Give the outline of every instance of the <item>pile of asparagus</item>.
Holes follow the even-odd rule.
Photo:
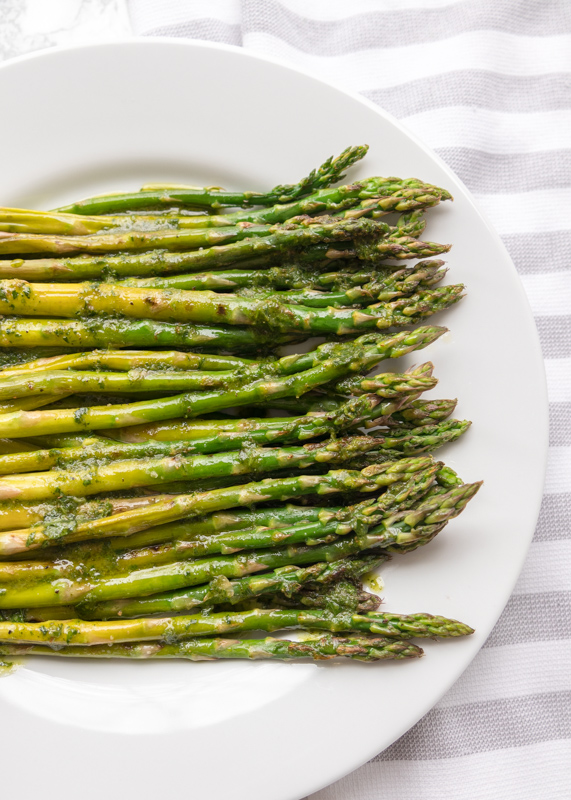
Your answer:
[[[451,418],[457,401],[422,398],[436,383],[430,361],[401,373],[385,371],[382,362],[425,348],[447,328],[417,324],[460,300],[463,285],[439,285],[447,272],[438,257],[450,247],[421,239],[427,209],[451,197],[445,190],[415,179],[373,178],[337,187],[345,169],[364,156],[368,148],[353,146],[294,185],[278,186],[266,193],[152,184],[135,193],[100,195],[50,212],[0,208],[0,637],[0,658],[24,654],[101,657],[217,659],[221,658],[408,659],[423,654],[410,638],[464,636],[473,630],[460,622],[427,614],[401,615],[379,611],[380,598],[366,589],[366,577],[388,558],[427,545],[478,491],[480,483],[466,483],[429,453],[461,436],[471,423]],[[247,631],[303,630],[302,639],[242,638]],[[300,345],[316,335],[319,343],[284,356],[281,345]]]

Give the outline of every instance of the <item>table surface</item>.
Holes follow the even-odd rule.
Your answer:
[[[122,39],[130,35],[131,31],[125,0],[31,0],[0,0],[0,61],[54,45],[77,45]]]

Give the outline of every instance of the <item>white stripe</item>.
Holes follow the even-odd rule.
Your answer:
[[[571,640],[562,640],[555,643],[545,642],[528,642],[492,648],[483,648],[460,678],[439,702],[436,708],[449,708],[466,704],[506,699],[550,691],[565,691],[569,689],[569,665],[571,661]],[[550,653],[548,658],[541,657],[541,653]]]
[[[522,747],[476,753],[457,758],[371,762],[331,786],[311,795],[309,800],[401,800],[412,797],[422,800],[434,800],[442,798],[453,800],[554,800],[568,800],[571,756],[571,740],[555,740]]]
[[[482,69],[484,65],[490,71],[513,75],[538,75],[571,70],[571,35],[532,37],[518,36],[497,31],[467,31],[446,39],[397,47],[374,48],[336,56],[317,56],[303,52],[273,35],[261,32],[253,32],[244,34],[244,46],[253,51],[282,59],[340,86],[359,91],[364,91],[389,87],[447,72],[453,67],[455,70]]]
[[[239,0],[197,0],[187,3],[180,0],[161,0],[161,2],[138,2],[129,4],[129,10],[133,25],[137,33],[143,33],[150,30],[168,25],[180,24],[201,19],[218,20],[231,24],[239,24],[241,20],[241,5]]]
[[[511,194],[476,194],[475,198],[490,218],[496,229],[502,235],[517,233],[536,233],[571,229],[571,187]]]
[[[434,149],[461,146],[489,153],[502,154],[525,153],[570,148],[571,109],[522,113],[510,113],[483,108],[460,106],[448,106],[429,110],[402,118],[403,122]]]
[[[522,274],[520,277],[526,292],[534,315],[541,316],[571,315],[571,271]],[[568,261],[571,268],[571,254]]]
[[[514,590],[514,594],[535,594],[552,591],[557,592],[571,591],[571,540],[561,540],[559,541],[545,541],[532,543],[523,569]]]
[[[564,358],[560,359],[545,359],[545,367],[549,401],[552,402],[567,402],[571,401],[571,358]]]
[[[567,493],[571,492],[571,447],[554,447],[549,447],[547,465],[547,471],[545,483],[544,494],[550,494]]]

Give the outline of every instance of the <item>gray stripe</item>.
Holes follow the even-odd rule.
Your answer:
[[[510,155],[488,153],[468,148],[450,147],[435,150],[442,159],[447,162],[456,173],[473,192],[488,193],[512,193],[536,190],[571,187],[571,150],[544,151],[536,153],[521,153]]]
[[[301,50],[318,55],[331,56],[378,47],[404,46],[448,38],[472,30],[502,31],[513,34],[538,36],[562,34],[571,30],[571,7],[566,0],[552,0],[542,3],[541,14],[521,0],[504,0],[500,3],[492,3],[488,0],[479,0],[436,8],[406,9],[368,12],[333,21],[315,20],[300,16],[282,6],[275,0],[243,0],[242,7],[244,33],[262,30],[284,40]]]
[[[546,592],[548,593],[515,595],[511,597],[495,627],[483,647],[492,647],[510,645],[523,642],[535,642],[571,639],[571,592]]]
[[[425,77],[393,86],[364,92],[364,96],[399,118],[442,107],[461,105],[515,113],[558,110],[571,108],[571,75],[567,73],[554,73],[545,75],[523,76],[508,75],[482,70],[454,70],[451,63],[451,71],[430,77],[430,88]],[[395,72],[394,81],[398,82],[398,73]]]
[[[559,403],[551,403],[549,407],[550,421],[550,446],[571,446],[571,402],[561,402]]]
[[[360,14],[333,21],[309,19],[283,7],[277,0],[242,0],[242,34],[263,32],[282,40],[302,51],[320,56],[335,56],[373,48],[403,46],[446,39],[468,31],[501,31],[513,34],[537,36],[556,35],[571,31],[571,7],[566,0],[554,0],[542,4],[541,15],[530,5],[517,0],[504,0],[499,5],[488,0],[472,0],[468,3],[459,3],[448,7],[378,11]],[[201,23],[211,20],[186,23],[187,37],[202,38],[198,32]],[[184,26],[168,26],[181,32]]]
[[[534,541],[551,541],[571,539],[571,493],[565,493],[561,494],[556,494],[544,495],[541,507],[537,526],[534,537]]]
[[[571,691],[553,692],[468,704],[460,706],[432,710],[414,727],[385,751],[377,756],[372,761],[421,760],[462,757],[472,753],[527,746],[542,742],[559,740],[571,737]],[[482,775],[483,787],[488,785],[491,775]]]
[[[232,25],[219,20],[211,19],[200,19],[158,27],[150,30],[145,30],[144,34],[150,36],[175,37],[195,39],[217,42],[239,46],[243,44],[241,29],[239,25]]]
[[[571,247],[571,230],[566,230],[542,233],[504,235],[502,239],[510,254],[519,272],[523,274],[531,274],[551,271],[569,270]]]
[[[571,356],[571,316],[541,316],[535,318],[544,358],[565,358]]]

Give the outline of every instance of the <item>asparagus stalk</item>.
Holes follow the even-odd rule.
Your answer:
[[[402,452],[403,454],[418,453],[434,449],[456,440],[468,430],[471,425],[471,421],[451,419],[453,420],[444,420],[434,425],[428,424],[415,428],[403,429],[393,428],[386,435],[384,431],[378,433],[373,432],[372,436],[377,436],[382,442],[381,448],[388,450]]]
[[[239,357],[204,354],[198,354],[176,351],[147,350],[143,351],[97,350],[36,359],[3,368],[0,373],[1,379],[31,372],[51,370],[82,369],[126,371],[135,370],[175,370],[179,371],[194,370],[226,371],[264,363]]]
[[[269,377],[272,373],[280,375],[280,362],[268,363],[256,363],[233,370],[179,370],[175,371],[138,369],[118,372],[50,369],[0,373],[0,402],[40,395],[56,395],[95,392],[102,393],[181,392],[210,389],[228,389],[262,377]],[[355,378],[336,383],[335,390],[343,394],[357,394],[374,393],[381,397],[393,397],[433,388],[437,381],[429,375],[406,373],[402,374],[384,373],[371,379]]]
[[[435,496],[427,502],[412,510],[386,514],[381,524],[365,532],[343,537],[330,543],[313,546],[294,545],[284,548],[253,550],[234,556],[224,555],[136,570],[126,575],[115,576],[108,579],[87,578],[77,581],[62,580],[48,584],[40,582],[21,587],[7,588],[0,597],[0,608],[6,609],[76,604],[81,601],[88,603],[150,595],[208,582],[217,576],[236,578],[249,574],[292,564],[299,566],[324,560],[331,561],[360,553],[373,547],[387,548],[393,551],[406,550],[429,542],[451,518],[457,516],[480,487],[478,483],[459,486],[442,495]],[[0,623],[0,641],[6,639],[4,623]]]
[[[189,540],[225,532],[262,526],[271,529],[324,521],[333,513],[340,512],[342,507],[299,506],[289,504],[272,508],[252,509],[243,509],[231,512],[215,513],[201,519],[183,522],[182,533],[180,523],[173,523],[142,531],[127,538],[118,537],[48,548],[25,554],[26,559],[40,556],[42,560],[23,560],[21,556],[16,556],[16,561],[0,563],[0,580],[20,579],[32,574],[40,563],[44,571],[58,565],[62,560],[77,565],[99,562],[119,564],[126,553],[150,546],[166,543],[176,543],[181,538]],[[138,507],[166,499],[166,496],[154,495],[147,497],[119,500],[81,503],[72,497],[72,509],[57,509],[61,523],[78,507],[83,518],[92,519],[120,512],[131,507]],[[41,521],[56,511],[56,504],[43,504],[50,509],[46,512],[42,506],[35,508],[38,512],[37,520]],[[93,506],[89,512],[86,506]]]
[[[96,519],[125,511],[129,509],[147,506],[159,501],[168,499],[171,495],[163,494],[161,495],[146,495],[138,497],[128,497],[88,500],[84,498],[62,497],[53,501],[33,502],[9,501],[0,501],[0,530],[4,531],[30,527],[38,523],[47,522],[51,524],[56,520],[65,526],[75,522],[80,523],[86,520]]]
[[[203,206],[216,209],[225,206],[272,205],[276,203],[286,203],[330,185],[342,179],[344,171],[365,156],[368,150],[368,145],[348,147],[338,156],[329,158],[318,168],[294,185],[278,185],[268,192],[264,193],[250,191],[244,192],[228,192],[215,188],[199,188],[193,187],[181,188],[169,187],[169,191],[151,190],[122,194],[101,195],[55,209],[55,211],[78,214],[103,214],[134,209],[165,205],[180,205]]]
[[[0,555],[7,556],[29,552],[56,544],[83,541],[90,539],[131,535],[155,526],[172,522],[185,518],[198,517],[238,506],[247,506],[261,502],[282,501],[309,494],[326,494],[344,491],[355,492],[370,492],[387,485],[430,464],[430,460],[413,458],[376,465],[362,472],[346,470],[333,470],[324,475],[299,475],[267,479],[243,485],[231,486],[167,498],[143,507],[133,508],[103,517],[84,520],[57,520],[52,527],[49,522],[26,529],[7,531],[0,534]]]
[[[29,319],[14,317],[0,321],[0,347],[34,347],[43,343],[58,347],[62,345],[74,348],[121,346],[147,347],[156,345],[166,347],[178,346],[201,347],[211,347],[245,352],[271,348],[295,340],[295,336],[281,337],[274,332],[266,334],[254,328],[246,328],[215,326],[177,325],[149,320],[93,319],[78,320],[56,319]]]
[[[36,233],[66,235],[86,235],[114,229],[131,230],[145,230],[165,228],[180,230],[191,228],[226,227],[242,222],[257,224],[272,224],[284,222],[299,215],[340,212],[358,206],[351,215],[384,215],[393,211],[402,212],[428,208],[439,203],[441,199],[449,199],[448,192],[414,179],[370,178],[360,182],[338,187],[321,189],[309,195],[290,202],[257,209],[246,209],[225,215],[201,214],[190,216],[153,215],[91,216],[61,212],[48,212],[6,208],[0,209],[0,230],[13,233]]]
[[[264,269],[239,269],[211,272],[183,274],[160,278],[131,278],[118,282],[119,286],[152,287],[159,289],[234,291],[238,292],[288,289],[324,291],[330,293],[343,291],[351,302],[355,303],[355,292],[366,292],[380,300],[390,300],[399,295],[412,293],[417,286],[431,286],[440,281],[447,274],[442,260],[419,261],[413,268],[378,268],[355,271],[322,272],[314,267],[299,265],[277,266]]]
[[[232,371],[180,371],[176,372],[137,370],[126,372],[113,372],[50,370],[50,371],[29,373],[21,372],[14,376],[0,374],[0,399],[20,398],[47,393],[52,395],[96,392],[101,393],[113,393],[170,392],[174,393],[207,389],[226,389],[239,382],[239,375]]]
[[[196,636],[218,636],[225,633],[258,630],[270,632],[283,629],[322,630],[333,632],[356,632],[378,634],[399,640],[415,637],[455,637],[473,634],[473,629],[459,621],[423,613],[404,615],[381,612],[369,612],[365,614],[354,614],[343,612],[333,615],[326,611],[285,609],[254,609],[239,613],[205,614],[162,618],[143,618],[136,620],[85,621],[81,620],[64,621],[55,623],[34,623],[0,622],[0,641],[21,644],[75,645],[84,646],[140,641],[160,641],[165,639],[170,643]]]
[[[425,391],[434,387],[438,381],[432,377],[433,365],[430,361],[413,370],[403,373],[397,373],[377,374],[370,377],[354,376],[348,376],[335,383],[331,387],[336,394],[349,395],[361,395],[373,393],[380,397],[388,398]]]
[[[46,394],[41,396],[28,396],[10,400],[6,400],[0,404],[0,414],[10,413],[14,411],[21,410],[25,411],[37,409],[54,403],[66,397],[66,394],[50,395]]]
[[[312,223],[305,225],[283,226],[267,236],[252,237],[222,245],[180,253],[158,250],[144,253],[56,258],[0,260],[0,278],[16,278],[33,281],[58,280],[84,280],[166,275],[183,272],[195,272],[236,264],[256,257],[255,268],[263,266],[265,256],[274,261],[276,255],[289,257],[300,248],[306,248],[301,256],[304,261],[333,260],[345,256],[352,256],[374,264],[389,258],[405,259],[424,257],[428,258],[449,251],[450,245],[421,241],[409,235],[406,228],[398,228],[381,239],[371,241],[373,234],[383,223],[365,219],[329,222],[325,226],[311,217]]]
[[[362,661],[376,661],[386,659],[405,659],[419,657],[423,654],[422,649],[409,642],[378,637],[361,637],[353,635],[345,638],[326,636],[300,641],[293,641],[268,637],[254,640],[213,638],[201,639],[190,639],[174,644],[118,644],[93,646],[89,648],[66,646],[58,649],[37,645],[0,645],[0,656],[44,655],[71,657],[156,659],[167,658],[183,658],[193,661],[225,659],[229,658],[294,660],[300,658],[308,658],[321,661],[337,657],[344,657]]]

